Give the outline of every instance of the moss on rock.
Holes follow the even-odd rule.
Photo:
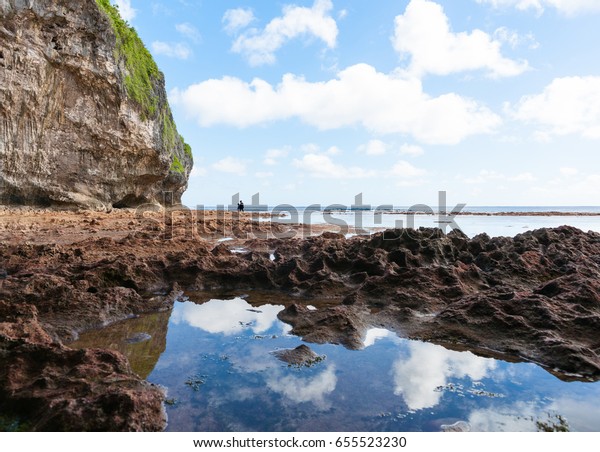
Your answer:
[[[170,169],[172,172],[181,173],[181,174],[185,173],[185,168],[176,155],[175,156],[174,154],[172,163]]]
[[[181,162],[189,160],[191,169],[193,157],[191,148],[178,133],[166,98],[162,103],[160,94],[164,86],[164,78],[152,56],[133,27],[128,24],[120,15],[118,8],[112,5],[109,0],[96,0],[96,4],[108,17],[116,37],[115,57],[117,61],[123,61],[125,69],[124,84],[127,95],[140,106],[142,117],[148,119],[155,118],[162,121],[161,135],[163,145],[174,157],[169,171],[184,174],[187,166]]]
[[[162,76],[152,56],[139,37],[135,29],[122,19],[117,8],[111,4],[109,0],[96,0],[97,6],[108,16],[117,39],[116,48],[116,54],[117,60],[123,58],[127,72],[124,82],[127,94],[141,106],[143,113],[149,117],[153,117],[159,108],[158,96],[155,91],[155,87],[162,81]]]

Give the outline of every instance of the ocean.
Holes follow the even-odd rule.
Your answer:
[[[319,224],[329,224],[340,232],[351,236],[361,231],[366,234],[389,228],[401,228],[438,227],[447,233],[456,227],[470,237],[483,233],[493,236],[513,237],[521,232],[542,228],[558,227],[564,225],[573,226],[585,232],[589,231],[600,232],[600,206],[475,206],[464,208],[460,215],[451,218],[443,217],[436,213],[428,214],[406,215],[407,207],[396,207],[392,210],[381,212],[370,210],[343,211],[339,210],[329,212],[308,210],[304,207],[293,207],[288,210],[270,210],[274,212],[280,212],[282,216],[273,220],[292,223]],[[437,208],[432,209],[437,213]]]

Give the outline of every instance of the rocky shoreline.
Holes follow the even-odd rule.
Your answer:
[[[123,354],[104,350],[73,350],[67,346],[80,332],[142,313],[169,310],[183,290],[282,290],[298,299],[279,314],[282,320],[293,325],[293,332],[309,342],[342,344],[350,348],[360,348],[367,328],[384,327],[402,336],[434,342],[459,350],[467,348],[481,355],[536,362],[563,380],[600,380],[600,234],[567,227],[530,231],[511,238],[489,238],[485,233],[470,239],[455,230],[446,236],[436,229],[394,230],[350,238],[318,228],[252,221],[251,216],[205,214],[203,218],[182,213],[165,218],[159,211],[136,216],[133,211],[85,212],[6,211],[0,222],[0,355],[4,364],[0,370],[0,404],[28,430],[163,430],[166,421],[162,405],[165,395],[133,372]],[[230,240],[223,241],[223,228],[232,232]],[[306,306],[321,300],[317,311]],[[300,239],[309,233],[321,235]]]

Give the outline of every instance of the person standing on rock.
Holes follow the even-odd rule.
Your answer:
[[[244,212],[244,205],[243,201],[240,200],[238,204],[238,212]]]

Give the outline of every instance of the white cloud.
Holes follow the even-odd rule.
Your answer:
[[[200,32],[192,25],[188,23],[181,23],[176,25],[176,30],[181,34],[189,39],[194,42],[197,43],[201,42],[202,38]]]
[[[427,343],[414,342],[409,345],[411,356],[407,359],[400,359],[395,362],[393,368],[393,374],[395,386],[394,393],[403,396],[405,402],[410,409],[417,410],[434,407],[438,404],[443,393],[435,390],[439,387],[446,385],[449,378],[461,378],[468,377],[475,381],[480,380],[496,367],[495,361],[478,357],[469,352],[458,352],[447,350],[442,347]]]
[[[232,335],[239,334],[247,328],[256,334],[261,334],[273,327],[277,322],[277,314],[282,310],[284,306],[268,305],[261,306],[260,313],[243,299],[236,298],[232,300],[212,300],[201,305],[190,302],[183,303],[180,308],[174,312],[172,320],[177,324],[184,323],[211,333],[218,333],[226,335]]]
[[[487,4],[491,5],[496,8],[507,7],[515,7],[520,10],[535,9],[539,13],[543,12],[543,7],[542,2],[545,0],[475,0],[480,4]]]
[[[255,175],[256,178],[261,179],[268,179],[273,177],[274,175],[274,173],[270,172],[256,172]]]
[[[167,43],[159,41],[154,41],[151,45],[153,53],[157,55],[164,55],[164,56],[176,58],[184,60],[188,58],[191,55],[191,51],[187,45],[183,43]]]
[[[485,183],[491,181],[500,179],[504,179],[504,175],[501,174],[495,171],[481,170],[478,175],[465,178],[464,182],[468,184],[478,184]]]
[[[161,3],[156,2],[152,2],[152,14],[155,16],[169,16],[173,14],[173,12],[170,8],[165,5]]]
[[[576,168],[568,167],[563,167],[561,168],[560,169],[560,173],[565,176],[574,176],[578,174],[578,170]]]
[[[514,49],[522,45],[526,45],[530,49],[534,49],[538,48],[540,44],[536,40],[533,34],[529,33],[525,35],[522,35],[517,32],[506,27],[500,27],[494,31],[494,38],[502,42],[507,44]]]
[[[493,33],[494,38],[502,42],[509,44],[512,48],[516,48],[520,41],[520,36],[516,31],[508,29],[507,27],[501,27],[497,29]]]
[[[397,133],[410,135],[419,141],[431,144],[456,144],[471,135],[493,132],[501,123],[500,117],[476,101],[451,93],[433,97],[424,93],[421,81],[415,78],[407,78],[399,73],[383,74],[366,64],[357,64],[339,72],[337,78],[324,82],[312,83],[292,74],[286,74],[276,87],[259,78],[247,83],[237,78],[229,77],[208,80],[189,87],[183,91],[176,89],[171,92],[171,101],[182,106],[188,115],[196,117],[202,126],[225,124],[243,127],[276,121],[297,118],[322,130],[336,129],[360,124],[370,131],[381,134]]]
[[[300,148],[302,152],[307,153],[319,153],[320,151],[320,146],[314,143],[306,143],[308,144],[303,144]]]
[[[597,204],[598,196],[598,188],[600,185],[600,174],[582,174],[578,172],[577,177],[568,174],[564,174],[560,177],[546,181],[541,185],[532,188],[531,193],[534,199],[552,200],[553,205],[573,205],[575,200],[581,205],[593,205]],[[594,229],[595,226],[590,225],[589,229]]]
[[[207,170],[204,168],[194,165],[190,173],[190,178],[205,176],[207,174]]]
[[[217,170],[222,172],[235,174],[240,175],[245,175],[246,171],[246,164],[242,160],[232,157],[227,157],[213,164],[212,167]]]
[[[293,166],[306,172],[313,177],[319,178],[340,179],[355,179],[377,177],[393,177],[405,179],[410,179],[411,184],[415,182],[415,179],[426,174],[425,170],[418,168],[405,161],[400,160],[394,164],[390,170],[384,171],[378,171],[357,166],[345,166],[334,162],[330,156],[342,154],[337,147],[333,146],[324,153],[320,153],[318,147],[311,153],[306,154],[300,159],[293,159]],[[379,140],[373,140],[369,144],[360,146],[358,152],[380,151],[380,146],[388,147],[383,142],[372,143]]]
[[[424,154],[424,151],[420,146],[407,144],[402,144],[404,145],[401,145],[399,150],[400,154],[404,155],[415,156],[419,156]]]
[[[523,172],[525,173],[520,173],[515,176],[509,177],[507,179],[508,181],[519,182],[533,182],[537,180],[537,179],[532,173],[528,172]]]
[[[540,173],[524,172],[513,174],[505,174],[490,170],[483,170],[476,174],[467,176],[461,175],[457,176],[456,180],[473,188],[468,190],[471,195],[476,196],[498,192],[502,190],[511,190],[512,195],[521,200],[521,204],[526,205],[596,205],[598,196],[598,186],[600,186],[600,173],[588,173],[576,168],[565,167],[556,169],[553,178],[551,173]],[[577,227],[586,230],[590,229],[594,230],[598,227],[592,222],[584,222]]]
[[[477,175],[465,178],[461,178],[462,182],[469,184],[482,184],[492,182],[504,181],[515,182],[533,182],[538,179],[530,172],[523,172],[513,176],[508,176],[493,170],[481,170]]]
[[[359,146],[358,151],[367,155],[372,156],[384,155],[387,151],[388,145],[382,141],[374,139],[363,145]]]
[[[278,371],[280,364],[273,356],[265,352],[264,346],[261,347],[260,344],[249,344],[244,349],[244,353],[227,355],[229,356],[228,362],[239,372],[247,373],[262,372],[269,373]],[[226,396],[231,400],[243,400],[245,397],[245,390],[241,394],[237,391],[231,392]],[[241,325],[239,320],[238,325],[242,328],[235,334],[248,333],[248,327],[245,324]],[[247,309],[259,310],[255,306]],[[221,319],[217,319],[217,323],[221,323]],[[255,393],[251,397],[255,397]]]
[[[392,340],[397,339],[397,335],[390,331],[382,328],[372,328],[367,331],[363,343],[364,347],[367,348],[375,344],[379,340],[387,338]]]
[[[600,12],[600,2],[597,0],[475,0],[481,4],[489,4],[496,8],[507,7],[515,7],[520,10],[534,9],[539,14],[543,13],[546,8],[553,8],[566,15],[571,16],[588,12]]]
[[[242,29],[246,27],[256,19],[251,9],[237,8],[235,9],[230,9],[226,11],[222,19],[222,23],[224,24],[224,30],[228,33],[232,34],[237,32]]]
[[[504,180],[505,176],[495,171],[482,170],[475,176],[468,177],[463,179],[463,182],[469,184],[480,184],[488,182],[495,180]]]
[[[556,78],[545,88],[541,94],[526,96],[519,101],[513,111],[508,107],[508,110],[516,119],[539,126],[538,137],[548,137],[575,134],[592,139],[600,139],[600,77],[594,76],[587,77],[572,77]]]
[[[130,22],[136,17],[137,10],[133,8],[131,4],[131,0],[113,0],[112,3],[118,7],[121,17],[126,21]]]
[[[279,158],[287,156],[289,153],[289,149],[270,149],[265,153],[266,158]]]
[[[535,407],[530,403],[518,402],[512,406],[504,406],[489,408],[476,409],[469,414],[468,420],[472,432],[536,432],[537,428],[534,420],[538,417]]]
[[[333,5],[331,0],[316,0],[311,8],[289,5],[284,7],[282,16],[271,20],[263,30],[251,29],[246,31],[236,38],[232,46],[232,51],[244,55],[252,66],[274,63],[275,59],[275,52],[288,41],[301,36],[313,37],[321,40],[330,48],[335,48],[338,31],[336,22],[330,15]],[[225,14],[224,19],[227,28],[233,21]]]
[[[395,50],[402,55],[410,55],[411,59],[408,71],[417,76],[428,74],[444,75],[465,71],[484,70],[492,77],[505,77],[518,75],[529,69],[527,61],[517,61],[506,58],[501,53],[501,42],[492,38],[489,34],[477,29],[469,33],[465,32],[453,33],[449,21],[441,5],[427,0],[412,0],[407,7],[404,15],[400,15],[395,18],[395,32],[392,40]]]
[[[312,176],[318,178],[343,179],[355,179],[373,177],[376,172],[359,167],[347,167],[334,163],[330,156],[319,154],[305,154],[302,159],[294,159],[293,165],[297,168],[307,172]]]
[[[408,178],[412,178],[422,176],[426,174],[425,170],[417,168],[408,162],[400,160],[393,166],[389,174],[394,177]]]
[[[330,404],[326,402],[325,396],[333,392],[337,385],[337,378],[335,372],[335,366],[330,365],[322,372],[313,377],[305,378],[289,375],[282,376],[277,373],[267,380],[267,385],[271,390],[284,396],[293,402],[298,403],[302,403],[311,402],[321,409],[325,409],[329,408]]]
[[[560,413],[563,417],[567,419],[572,431],[583,432],[596,432],[600,431],[600,406],[596,401],[594,397],[587,397],[583,395],[575,394],[570,396],[564,395],[553,400],[548,410],[549,413]]]
[[[344,152],[341,149],[336,146],[331,146],[324,152],[328,155],[334,156],[336,155],[340,155]]]
[[[358,146],[358,152],[371,156],[379,156],[384,155],[393,148],[392,145],[377,139],[372,139],[368,143]],[[424,150],[418,145],[403,144],[397,149],[396,153],[401,155],[416,156],[424,155]]]
[[[279,159],[286,157],[289,153],[289,148],[284,148],[282,149],[271,149],[266,151],[263,163],[266,165],[273,166],[278,164]]]

